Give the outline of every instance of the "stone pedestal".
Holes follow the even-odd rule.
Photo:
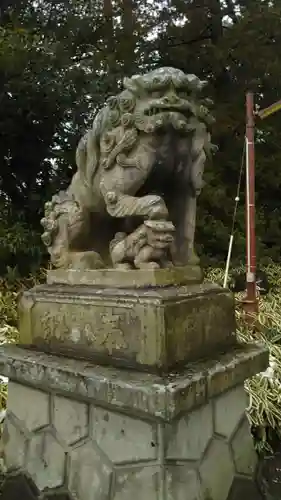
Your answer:
[[[9,378],[8,408],[3,440],[5,460],[9,479],[12,474],[27,478],[34,485],[30,499],[101,500],[238,500],[242,498],[260,499],[255,483],[256,456],[245,410],[248,403],[243,386],[245,379],[265,369],[268,363],[268,354],[261,345],[239,345],[235,335],[234,306],[231,294],[214,285],[184,284],[177,286],[165,282],[166,277],[160,274],[144,287],[117,282],[104,284],[88,282],[82,286],[70,283],[75,277],[65,274],[49,278],[48,284],[25,293],[21,302],[21,347],[7,346],[0,351],[0,372]]]
[[[242,491],[254,490],[253,478],[255,473],[256,457],[245,411],[247,399],[243,386],[244,379],[264,368],[268,357],[262,348],[255,346],[244,346],[233,350],[217,359],[192,364],[181,374],[174,373],[166,379],[154,375],[92,365],[87,362],[58,357],[14,347],[5,347],[0,358],[1,372],[9,377],[8,411],[4,435],[5,462],[9,470],[23,472],[33,480],[40,493],[46,491],[49,495],[65,494],[69,499],[88,500],[204,500],[240,500]]]
[[[180,274],[178,270],[138,271],[118,271],[114,270],[81,272],[77,271],[53,271],[48,274],[48,284],[36,287],[24,293],[20,303],[20,340],[28,348],[33,345],[46,352],[56,353],[93,360],[99,363],[161,373],[167,373],[172,369],[216,352],[226,350],[236,343],[234,308],[234,301],[231,293],[214,284],[193,284],[192,276],[186,275],[186,269],[182,268]],[[177,280],[184,284],[177,285]]]

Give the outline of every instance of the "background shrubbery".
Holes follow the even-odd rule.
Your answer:
[[[270,364],[266,372],[257,375],[246,381],[245,387],[250,396],[248,412],[255,438],[257,448],[264,451],[275,447],[281,437],[281,265],[270,264],[264,268],[269,280],[271,288],[269,294],[260,298],[260,308],[259,321],[260,325],[259,330],[251,331],[245,321],[239,303],[241,296],[237,295],[237,303],[236,314],[239,339],[243,342],[261,342],[265,344],[269,350],[270,356]],[[223,283],[224,270],[214,268],[209,271],[207,278],[220,284]]]

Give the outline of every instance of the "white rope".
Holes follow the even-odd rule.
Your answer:
[[[244,166],[245,155],[246,149],[246,137],[244,140],[244,145],[241,160],[240,170],[238,183],[237,187],[237,191],[235,199],[235,203],[232,221],[232,225],[231,232],[229,240],[228,252],[227,257],[224,278],[223,287],[227,289],[227,284],[228,280],[230,263],[234,238],[234,234],[236,218],[237,214],[238,206],[240,199],[240,193],[241,189],[242,177]]]
[[[234,236],[232,233],[230,236],[228,251],[227,259],[226,264],[224,279],[223,286],[225,288],[227,287],[227,283],[228,279],[229,271],[231,257],[232,249],[233,244]]]

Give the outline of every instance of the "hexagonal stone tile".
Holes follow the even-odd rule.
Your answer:
[[[232,439],[231,446],[233,453],[234,460],[236,471],[239,473],[244,474],[249,476],[253,476],[257,465],[257,455],[254,448],[254,442],[250,430],[249,424],[247,418],[245,417]]]
[[[243,386],[239,386],[234,389],[225,393],[214,400],[215,431],[217,433],[228,438],[232,435],[239,423],[241,419],[245,414],[245,411],[248,405],[248,396]]]
[[[199,460],[207,446],[213,434],[213,425],[212,408],[211,404],[207,404],[194,411],[190,414],[167,426],[168,434],[167,440],[168,438],[167,458],[174,459]]]
[[[202,485],[203,498],[214,500],[226,500],[234,477],[234,466],[227,443],[220,439],[213,439],[208,448],[200,466],[200,473]]]
[[[174,466],[169,466],[167,470],[167,500],[203,500],[198,472],[187,465],[176,465]]]
[[[153,466],[139,467],[134,466],[130,467],[118,468],[118,473],[116,479],[113,500],[158,500],[162,497],[158,494],[162,490],[160,482],[161,480],[160,470],[158,466]]]
[[[32,431],[42,427],[48,425],[49,421],[49,395],[46,393],[39,390],[30,388],[13,382],[9,382],[8,410],[14,413],[17,418],[21,420],[29,431]],[[31,407],[33,411],[29,411]]]
[[[112,475],[112,471],[110,467],[99,454],[92,441],[88,440],[72,449],[70,453],[70,464],[68,482],[68,488],[71,494],[76,498],[80,500],[108,500]]]
[[[48,488],[56,488],[63,485],[64,481],[66,455],[63,449],[51,432],[46,431],[33,435],[33,436],[29,444],[26,465],[26,469],[34,481],[39,490],[42,491]]]
[[[152,424],[139,419],[135,419],[122,414],[108,411],[95,406],[92,410],[91,427],[90,431],[93,438],[99,446],[112,462],[116,463],[141,461],[142,460],[155,459],[157,455],[156,428]]]
[[[70,445],[87,436],[88,429],[88,408],[86,404],[71,400],[65,397],[55,396],[53,400],[53,424],[59,436],[66,444]]]
[[[24,467],[25,458],[27,443],[27,439],[22,430],[15,424],[11,418],[7,415],[4,425],[3,433],[4,457],[5,464],[8,470],[12,470],[15,469]]]

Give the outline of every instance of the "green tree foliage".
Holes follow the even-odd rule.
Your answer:
[[[205,179],[207,184],[200,200],[200,209],[198,235],[202,249],[214,258],[223,258],[226,254],[243,147],[245,128],[245,92],[250,89],[256,92],[256,102],[264,107],[281,98],[281,58],[278,50],[281,34],[280,16],[281,12],[281,2],[248,1],[226,2],[211,0],[188,2],[181,0],[175,0],[174,16],[169,16],[166,29],[159,42],[161,62],[177,66],[186,71],[194,72],[210,81],[206,91],[214,100],[217,121],[213,129],[213,140],[218,146],[218,152],[208,166]],[[275,259],[280,259],[280,239],[281,235],[279,194],[281,185],[280,156],[280,144],[281,118],[278,114],[262,122],[257,122],[256,171],[258,253],[260,257],[269,256]],[[243,256],[245,250],[244,197],[243,189],[238,216],[234,252],[236,258]],[[184,20],[179,27],[176,22],[179,11]]]
[[[245,125],[245,91],[250,88],[255,91],[258,104],[265,106],[281,97],[281,58],[279,49],[281,38],[281,1],[227,0],[174,0],[157,2],[134,0],[63,0],[23,0],[19,1],[5,0],[0,10],[0,180],[1,218],[0,222],[1,260],[0,273],[17,262],[39,262],[41,257],[39,244],[40,220],[44,201],[69,181],[74,169],[74,152],[78,139],[92,118],[95,111],[109,94],[114,93],[121,82],[123,75],[160,65],[173,65],[210,81],[206,92],[214,99],[217,122],[213,129],[213,140],[220,148],[208,165],[205,178],[206,185],[199,202],[198,239],[200,252],[211,258],[225,259],[243,148]],[[257,125],[257,163],[256,167],[258,248],[260,257],[270,256],[276,260],[280,259],[279,241],[281,236],[279,198],[281,175],[279,167],[281,115],[276,115]],[[245,248],[244,200],[242,193],[236,228],[234,257],[243,259]]]

